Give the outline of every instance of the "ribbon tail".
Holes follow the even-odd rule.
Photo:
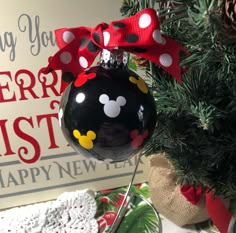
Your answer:
[[[212,192],[206,194],[206,207],[209,215],[216,227],[219,229],[220,233],[233,233],[233,231],[229,231],[229,227],[232,217],[231,213],[228,210],[224,205],[222,201],[219,197],[214,197]]]
[[[180,83],[182,83],[182,80],[181,69],[179,65],[179,62],[173,60],[173,59],[178,59],[180,58],[175,55],[177,54],[172,54],[174,55],[170,58],[169,54],[165,54],[159,55],[163,57],[164,63],[165,64],[165,60],[167,65],[163,65],[160,61],[161,59],[162,58],[157,56],[157,54],[160,52],[158,52],[155,54],[156,56],[151,56],[148,54],[144,54],[140,56],[142,57],[147,59],[157,64],[166,71],[172,76]],[[168,63],[171,63],[167,60],[169,59],[172,59],[172,64],[170,67]],[[139,56],[141,55],[139,53],[132,52],[136,55]],[[154,48],[153,54],[156,50]]]
[[[42,69],[42,73],[47,74],[48,74],[53,71],[60,70],[62,73],[63,75],[63,69],[60,68],[60,64],[56,61],[58,60],[56,56],[52,57],[49,58],[49,63],[47,67],[45,67]],[[61,95],[63,92],[69,84],[69,82],[64,81],[62,77],[61,76],[60,92]]]
[[[87,55],[87,60],[81,55],[79,54],[84,54],[84,50],[86,50],[86,48],[78,49],[78,41],[75,40],[70,43],[64,47],[59,50],[54,56],[49,58],[48,65],[44,70],[45,75],[53,70],[61,70],[62,72],[62,76],[63,78],[63,74],[68,72],[70,73],[76,78],[79,73],[83,71],[92,64],[95,58],[100,51],[99,49],[93,53]],[[61,90],[60,88],[61,93],[63,92],[65,88],[69,85],[69,82],[74,80],[69,80],[71,81],[67,82],[62,79],[61,84]],[[81,57],[82,58],[83,58],[82,62],[80,62]]]
[[[82,70],[77,61],[77,59],[76,61],[78,51],[77,46],[78,41],[74,41],[72,42],[63,48],[61,49],[51,57],[49,57],[48,62],[49,62],[47,67],[45,69],[45,73],[48,73],[52,71],[53,70],[61,70],[64,72],[71,72],[76,76]]]
[[[125,48],[125,50],[138,56],[142,57],[155,63],[161,67],[177,80],[180,84],[182,81],[182,79],[180,63],[180,53],[183,52],[187,57],[188,53],[180,44],[179,44],[169,38],[166,38],[168,45],[152,46],[154,45],[146,46],[142,46],[142,50],[141,48],[137,53],[137,48]]]

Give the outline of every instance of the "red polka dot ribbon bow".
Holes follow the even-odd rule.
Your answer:
[[[135,15],[121,20],[112,22],[109,24],[103,23],[99,24],[94,28],[85,27],[67,28],[55,30],[57,43],[60,49],[54,56],[49,58],[49,64],[45,71],[46,73],[52,70],[62,70],[62,72],[71,72],[76,77],[82,71],[91,65],[101,49],[106,49],[111,50],[117,47],[131,53],[149,60],[159,65],[173,76],[179,81],[181,81],[181,70],[179,64],[179,55],[181,51],[187,52],[182,46],[172,39],[160,33],[160,27],[158,18],[154,9],[148,8],[141,11]]]

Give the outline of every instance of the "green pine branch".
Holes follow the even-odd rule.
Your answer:
[[[151,64],[151,70],[147,70],[147,74],[153,82],[153,94],[155,99],[158,119],[154,134],[145,149],[144,154],[147,156],[153,153],[164,152],[173,165],[180,184],[189,184],[199,186],[207,186],[215,191],[216,195],[228,197],[236,197],[236,114],[236,40],[227,37],[222,23],[222,1],[214,0],[192,0],[162,1],[156,0],[154,5],[160,20],[162,32],[174,39],[185,47],[191,54],[187,57],[181,57],[181,67],[183,67],[182,82],[181,84],[155,64]],[[133,5],[136,1],[126,0],[126,5],[131,6],[124,15],[134,14],[141,9],[140,5]]]

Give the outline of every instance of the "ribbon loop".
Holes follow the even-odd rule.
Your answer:
[[[112,50],[117,47],[134,54],[149,60],[159,65],[173,76],[180,82],[181,80],[181,70],[179,64],[179,55],[181,50],[188,54],[186,50],[179,44],[170,38],[164,35],[160,31],[160,27],[158,18],[154,9],[148,8],[141,11],[135,15],[118,21],[111,22],[109,25],[105,23],[98,24],[95,28],[84,27],[70,28],[63,28],[55,31],[57,44],[60,49],[50,60],[45,72],[46,73],[52,70],[62,70],[62,72],[71,72],[76,78],[78,74],[91,65],[98,54],[103,49]]]
[[[100,23],[102,24],[99,24],[95,27],[91,29],[91,38],[94,44],[101,49],[105,49],[104,40],[104,32],[108,27],[109,25],[105,23]]]

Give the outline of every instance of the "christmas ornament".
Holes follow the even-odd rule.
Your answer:
[[[95,158],[102,161],[113,162],[126,160],[131,156],[137,153],[151,135],[155,127],[156,119],[156,112],[154,100],[144,81],[135,73],[128,69],[124,62],[127,58],[127,54],[118,50],[113,52],[103,51],[101,61],[101,65],[93,67],[79,74],[77,78],[67,88],[62,95],[59,118],[62,130],[70,145],[77,151],[91,158]]]
[[[83,27],[73,28],[64,28],[56,31],[56,35],[57,43],[60,49],[53,57],[49,58],[49,66],[45,68],[45,72],[49,72],[56,69],[61,69],[63,73],[63,77],[61,91],[66,90],[62,96],[59,114],[59,118],[62,130],[66,138],[73,148],[90,158],[94,158],[101,161],[114,162],[126,160],[139,151],[151,135],[155,127],[156,117],[156,113],[154,101],[147,86],[140,76],[130,71],[127,67],[127,53],[133,53],[158,64],[178,80],[181,81],[181,76],[179,64],[179,54],[181,50],[186,51],[177,43],[173,40],[161,34],[158,20],[154,9],[145,9],[134,16],[107,24],[103,23],[98,25],[94,28]],[[101,65],[89,68],[97,55],[102,51]],[[73,82],[65,89],[67,85],[68,80]],[[120,52],[123,50],[127,51],[124,53]]]

